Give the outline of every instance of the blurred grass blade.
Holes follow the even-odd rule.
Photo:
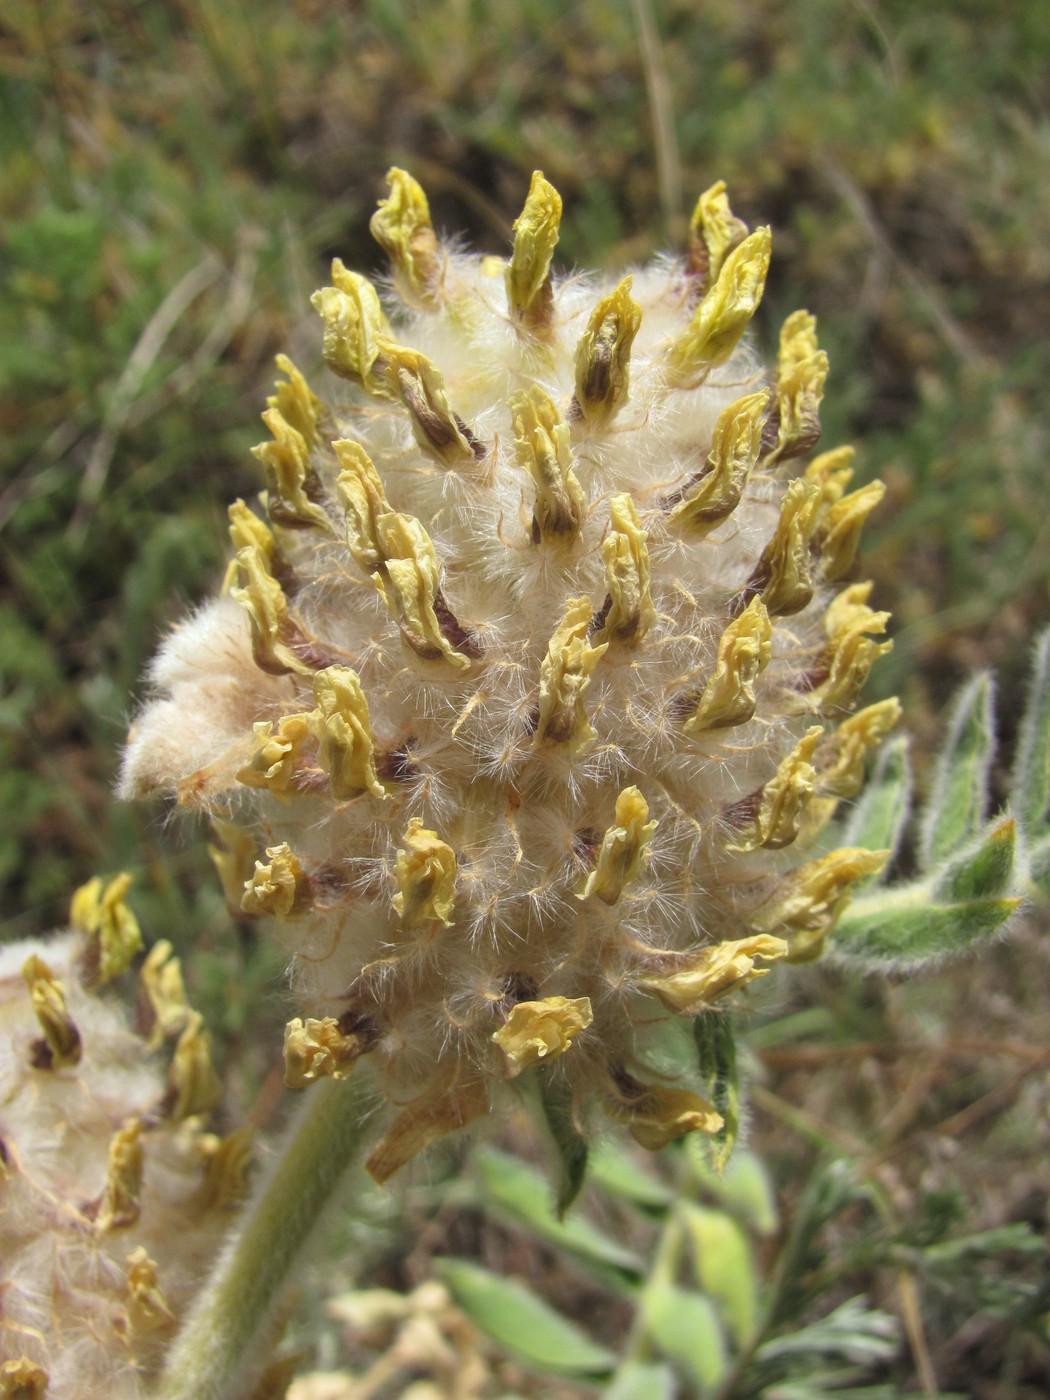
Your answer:
[[[684,1207],[682,1216],[693,1251],[693,1267],[697,1284],[719,1304],[731,1336],[739,1347],[744,1346],[754,1332],[757,1310],[757,1289],[751,1248],[742,1227],[731,1216],[720,1210],[689,1204]]]
[[[1050,898],[1050,836],[1037,844],[1029,853],[1028,872],[1031,880],[1044,896]]]
[[[736,1048],[731,1019],[725,1013],[711,1012],[694,1018],[693,1029],[700,1073],[706,1085],[713,1105],[723,1118],[723,1125],[711,1139],[712,1161],[716,1171],[722,1173],[729,1159],[739,1131],[740,1114]]]
[[[548,1182],[538,1172],[513,1156],[494,1149],[477,1152],[475,1159],[488,1196],[504,1212],[551,1243],[587,1263],[604,1266],[601,1274],[608,1280],[610,1270],[629,1281],[638,1281],[643,1271],[643,1260],[577,1215],[562,1221],[554,1214]]]
[[[933,783],[921,820],[920,853],[922,868],[929,871],[980,831],[987,802],[989,774],[995,746],[992,679],[987,673],[981,673],[965,686],[955,702],[946,740],[938,756]]]
[[[605,1400],[676,1400],[677,1392],[674,1374],[668,1366],[661,1364],[637,1362],[627,1362],[620,1367],[609,1387],[604,1393]]]
[[[1050,628],[1039,637],[1034,657],[1027,704],[1020,729],[1012,785],[1012,803],[1024,828],[1033,835],[1040,833],[1050,822]]]
[[[578,1195],[583,1185],[587,1170],[589,1151],[587,1140],[578,1131],[574,1118],[571,1087],[562,1075],[551,1075],[549,1068],[541,1068],[537,1075],[541,1102],[545,1119],[558,1155],[561,1173],[556,1199],[556,1210],[559,1218],[563,1217]]]
[[[891,856],[883,870],[863,883],[874,884],[884,879],[897,849],[910,812],[913,782],[908,754],[908,740],[903,734],[892,738],[883,747],[871,776],[854,806],[844,827],[840,844],[872,850],[891,850]]]
[[[435,1258],[433,1263],[436,1274],[448,1287],[456,1303],[473,1323],[492,1340],[539,1370],[560,1375],[608,1376],[616,1364],[616,1357],[559,1314],[522,1284],[462,1260]]]
[[[792,1333],[772,1339],[761,1346],[756,1354],[758,1360],[766,1363],[791,1357],[819,1355],[838,1358],[856,1365],[863,1365],[891,1361],[898,1353],[898,1322],[891,1315],[870,1309],[863,1297],[855,1297],[843,1303],[826,1316]]]
[[[648,1336],[669,1359],[682,1365],[689,1371],[705,1395],[715,1388],[726,1372],[727,1356],[724,1336],[713,1304],[708,1298],[667,1282],[646,1287],[643,1302],[643,1317]]]

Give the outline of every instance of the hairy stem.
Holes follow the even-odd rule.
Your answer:
[[[361,1122],[370,1101],[365,1076],[356,1075],[348,1081],[326,1080],[310,1089],[305,1104],[292,1123],[280,1153],[223,1253],[176,1341],[154,1393],[156,1400],[239,1400],[267,1358],[260,1354],[277,1306],[292,1273],[343,1176],[363,1145]]]

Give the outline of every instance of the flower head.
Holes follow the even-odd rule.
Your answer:
[[[887,622],[867,604],[870,585],[847,584],[862,523],[880,496],[876,486],[848,495],[849,451],[804,460],[817,439],[827,361],[808,312],[788,317],[773,374],[759,366],[746,333],[764,290],[772,239],[735,218],[721,183],[700,198],[685,260],[652,264],[610,283],[552,272],[562,201],[537,172],[507,262],[463,254],[436,237],[422,189],[396,169],[372,229],[393,263],[390,296],[335,261],[330,284],[314,296],[332,386],[312,388],[287,358],[267,413],[262,514],[239,503],[230,520],[236,559],[223,594],[171,635],[153,668],[157,695],[135,722],[124,764],[125,794],[163,793],[222,819],[216,859],[243,912],[272,918],[292,959],[300,1013],[288,1030],[290,1082],[344,1073],[366,1056],[398,1112],[369,1165],[384,1178],[433,1138],[484,1115],[505,1082],[527,1072],[569,1091],[581,1122],[601,1107],[652,1148],[688,1131],[716,1132],[722,1119],[688,1082],[656,1083],[643,1055],[648,1029],[670,1015],[717,1015],[774,961],[815,955],[870,860],[852,850],[808,861],[802,846],[862,779],[864,753],[896,719],[895,705],[849,718]]]

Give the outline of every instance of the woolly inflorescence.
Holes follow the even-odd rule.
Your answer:
[[[175,1328],[224,1238],[230,1211],[244,1185],[250,1138],[242,1131],[221,1139],[205,1131],[206,1116],[220,1093],[200,1015],[186,1003],[178,963],[166,942],[156,944],[143,964],[136,1022],[102,984],[123,971],[138,944],[138,929],[122,898],[128,877],[120,877],[103,890],[95,880],[74,900],[75,929],[48,939],[7,945],[0,952],[0,1393],[25,1400],[83,1400],[85,1396],[135,1400],[146,1394]]]
[[[812,457],[827,361],[806,311],[788,317],[772,374],[759,365],[744,333],[763,291],[771,237],[734,217],[720,183],[699,199],[685,259],[657,262],[617,281],[550,273],[562,204],[536,173],[508,260],[467,255],[437,240],[420,186],[396,169],[372,227],[393,265],[388,295],[335,261],[330,285],[316,294],[326,364],[337,378],[319,398],[288,358],[264,419],[273,439],[254,450],[267,475],[259,505],[230,507],[234,554],[222,593],[171,634],[151,670],[156,696],[135,722],[124,765],[125,795],[167,794],[216,818],[215,861],[240,912],[272,918],[292,960],[300,1012],[286,1033],[288,1083],[341,1074],[367,1054],[397,1112],[369,1164],[382,1180],[434,1137],[489,1110],[501,1082],[531,1070],[585,1131],[598,1105],[651,1148],[693,1129],[717,1131],[721,1117],[688,1083],[652,1070],[643,1043],[661,1021],[704,1013],[774,960],[816,957],[854,882],[878,869],[883,854],[851,849],[805,854],[838,801],[859,791],[866,752],[897,720],[895,700],[851,714],[888,620],[869,606],[870,584],[851,582],[860,527],[883,492],[877,483],[849,493],[850,448]]]

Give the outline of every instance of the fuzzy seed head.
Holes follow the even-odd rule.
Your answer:
[[[862,780],[865,755],[897,719],[895,701],[850,717],[887,620],[867,604],[871,585],[848,583],[860,529],[880,488],[848,494],[850,449],[804,460],[816,440],[827,363],[808,312],[789,317],[771,375],[756,362],[746,331],[764,288],[771,236],[734,218],[721,183],[700,198],[683,261],[654,263],[612,282],[551,272],[562,201],[537,172],[507,261],[470,256],[435,238],[422,190],[395,170],[372,228],[393,263],[390,295],[335,262],[331,284],[316,294],[324,360],[341,382],[311,388],[289,360],[265,419],[273,440],[257,452],[268,485],[266,520],[240,504],[230,519],[236,558],[229,589],[171,634],[152,670],[156,696],[135,722],[122,783],[129,797],[160,793],[216,818],[215,859],[232,905],[270,920],[291,956],[297,1007],[285,1047],[289,1083],[304,1084],[367,1060],[397,1110],[368,1165],[383,1180],[433,1139],[486,1115],[506,1082],[526,1074],[572,1095],[575,1121],[621,1120],[648,1147],[722,1124],[688,1079],[668,1084],[648,1059],[652,1030],[670,1015],[721,1016],[770,965],[820,951],[854,883],[872,872],[870,853],[834,852],[808,860],[805,845]]]

